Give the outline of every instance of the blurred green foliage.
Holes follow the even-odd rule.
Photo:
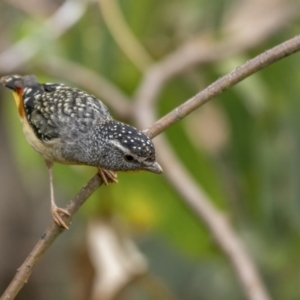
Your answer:
[[[248,252],[257,263],[273,299],[299,299],[300,252],[300,139],[299,96],[300,92],[299,53],[272,65],[205,105],[221,111],[226,127],[222,128],[227,137],[220,148],[208,151],[196,126],[191,134],[188,124],[189,118],[202,118],[196,112],[167,130],[166,135],[179,158],[210,197],[216,207],[226,213],[245,243]],[[241,299],[241,291],[226,259],[216,247],[208,231],[185,205],[163,176],[143,173],[119,174],[119,184],[102,188],[91,197],[80,212],[82,219],[108,212],[118,213],[128,224],[150,260],[156,255],[161,244],[169,250],[159,252],[166,261],[171,252],[176,253],[170,261],[174,263],[173,272],[164,278],[183,299],[197,299],[201,291],[201,299]],[[226,11],[237,5],[238,1],[221,0],[207,1],[193,0],[185,1],[121,0],[120,5],[130,28],[156,61],[186,41],[206,30],[218,39],[222,28]],[[110,80],[129,96],[133,96],[142,75],[116,44],[104,23],[96,3],[91,3],[78,23],[56,40],[49,39],[45,28],[45,36],[38,40],[46,45],[20,72],[29,71],[36,74],[41,81],[61,82],[59,75],[55,78],[40,70],[39,65],[51,55],[60,56],[83,65]],[[279,43],[299,32],[300,24],[298,18],[266,40],[259,46],[235,57],[196,67],[177,77],[165,86],[159,100],[159,115],[163,115],[221,76],[262,51]],[[38,181],[41,189],[48,189],[47,173],[42,159],[30,149],[23,136],[11,98],[8,91],[5,95],[5,111],[7,127],[12,134],[11,140],[18,165],[29,190],[35,189]],[[70,199],[95,171],[85,167],[54,166],[54,174],[56,194]],[[31,16],[2,2],[0,15],[11,15],[10,27],[8,31],[11,43],[33,34],[44,22],[45,16]],[[178,275],[177,282],[174,274],[182,272],[188,267],[190,282],[183,286],[177,284],[184,279]],[[141,242],[147,236],[156,237],[147,242]],[[208,125],[203,130],[210,132]],[[195,84],[195,76],[200,80]],[[152,271],[159,273],[159,268]]]

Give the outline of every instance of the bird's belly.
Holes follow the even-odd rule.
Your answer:
[[[27,121],[28,120],[21,120],[23,124],[23,130],[26,138],[31,147],[38,153],[47,160],[51,161],[55,161],[58,160],[53,158],[59,158],[53,146],[53,143],[49,142],[50,143],[45,143],[38,139],[35,134],[33,130]]]
[[[27,140],[31,147],[45,159],[49,161],[55,162],[63,164],[74,165],[87,165],[86,163],[82,162],[72,161],[67,159],[61,154],[60,147],[58,147],[58,146],[60,142],[58,139],[44,142],[37,138],[33,130],[27,121],[28,120],[24,120],[20,119],[23,124],[23,130]]]

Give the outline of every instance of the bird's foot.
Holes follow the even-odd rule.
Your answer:
[[[116,183],[118,182],[117,177],[117,173],[113,172],[114,171],[104,169],[102,168],[98,168],[98,172],[100,176],[100,177],[105,185],[108,185],[108,183]]]
[[[70,213],[66,210],[53,205],[52,207],[51,205],[51,210],[52,216],[54,221],[57,225],[66,229],[68,229],[68,227],[63,220],[60,215],[60,213],[65,215],[70,216]]]

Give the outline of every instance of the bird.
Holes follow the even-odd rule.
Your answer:
[[[137,171],[144,170],[159,174],[163,172],[162,168],[156,160],[156,156],[154,144],[146,134],[134,127],[114,119],[103,102],[94,96],[82,90],[59,83],[39,83],[35,75],[8,75],[0,78],[0,83],[12,91],[18,111],[24,134],[31,147],[44,158],[49,174],[51,209],[52,218],[61,228],[69,229],[61,215],[71,216],[68,211],[56,205],[54,194],[52,168],[54,163],[58,163],[70,165],[84,165],[96,167],[104,184],[117,182],[117,171]]]

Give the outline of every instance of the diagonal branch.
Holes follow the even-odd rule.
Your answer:
[[[62,78],[80,86],[81,86],[85,89],[90,91],[105,101],[119,117],[124,119],[129,117],[131,109],[130,103],[130,99],[120,90],[105,78],[93,71],[83,66],[78,63],[72,62],[68,60],[53,56],[51,56],[49,60],[41,62],[38,66],[42,68],[46,73]]]
[[[246,252],[241,242],[231,226],[224,217],[211,203],[210,199],[195,181],[177,158],[167,141],[162,135],[157,141],[157,145],[160,150],[159,155],[167,178],[180,195],[187,205],[205,224],[214,237],[216,242],[229,259],[243,288],[244,293],[247,299],[252,300],[268,300],[269,297],[260,278],[258,271]],[[300,36],[298,36],[269,50],[256,57],[218,80],[186,102],[181,105],[153,124],[146,132],[152,138],[161,133],[171,125],[175,123],[206,102],[244,79],[252,74],[277,61],[300,50]],[[135,112],[137,122],[141,127],[145,127],[149,121],[153,123],[155,119],[155,114],[153,105],[149,106],[145,106],[146,111],[140,111],[142,106],[136,106],[140,110]],[[145,95],[148,91],[139,90],[139,95]],[[147,119],[138,116],[147,114]],[[137,98],[137,102],[144,100]],[[148,99],[152,98],[148,94]],[[147,82],[144,87],[148,86]],[[147,78],[155,78],[151,76]]]
[[[224,25],[220,34],[221,38],[216,39],[213,32],[206,32],[198,35],[192,39],[187,41],[169,54],[165,56],[158,62],[152,65],[144,75],[144,77],[136,92],[136,99],[135,103],[136,109],[139,113],[136,117],[142,120],[147,120],[150,116],[146,113],[152,106],[154,102],[158,100],[158,96],[167,81],[179,74],[181,74],[190,68],[208,63],[219,62],[224,59],[229,58],[254,48],[265,40],[288,24],[299,15],[298,5],[294,3],[284,3],[281,1],[276,2],[267,0],[263,8],[261,7],[259,0],[242,2],[238,5],[234,6],[234,9],[229,11],[228,21]],[[252,15],[254,12],[260,14],[253,22]],[[145,126],[152,124],[149,120]]]
[[[134,35],[127,24],[121,12],[116,0],[99,0],[100,10],[101,8],[102,15],[106,24],[114,38],[116,42],[123,51],[136,67],[141,71],[146,70],[152,63],[152,59],[145,49],[142,45]]]
[[[31,252],[23,263],[17,271],[17,272],[13,279],[1,297],[0,300],[13,300],[27,281],[32,273],[36,264],[40,261],[44,254],[56,239],[64,230],[59,227],[53,222],[53,223],[49,225]],[[101,179],[97,174],[85,185],[75,197],[71,200],[66,209],[70,212],[72,217],[83,204],[95,191],[102,183]],[[70,225],[71,218],[64,216],[63,218],[67,225]]]
[[[25,37],[7,49],[0,53],[0,71],[3,73],[9,73],[19,68],[36,55],[46,45],[40,41],[44,40],[45,32],[47,33],[49,39],[56,39],[62,35],[71,27],[78,22],[78,21],[84,14],[87,7],[87,1],[81,1],[67,0],[58,8],[54,14],[50,17],[31,35]]]
[[[300,35],[299,35],[257,56],[216,81],[206,88],[182,104],[157,121],[145,132],[152,138],[164,131],[168,127],[177,122],[202,105],[214,97],[220,94],[226,90],[232,87],[246,78],[277,61],[299,51],[300,49]]]
[[[185,203],[205,225],[214,238],[214,241],[220,248],[229,260],[239,280],[246,299],[251,300],[270,300],[267,292],[260,278],[259,273],[244,247],[240,239],[224,214],[214,207],[210,198],[196,181],[191,176],[186,168],[179,160],[164,136],[160,136],[156,144],[160,148],[159,158],[164,162],[163,166],[166,177],[174,189],[181,195],[182,199]]]
[[[229,74],[218,80],[207,88],[162,118],[147,130],[148,134],[152,137],[154,137],[198,107],[222,92],[227,88],[231,87],[252,74],[266,67],[279,60],[300,50],[300,35],[283,43],[272,49],[261,54]],[[51,223],[34,248],[21,266],[8,287],[0,299],[1,300],[13,300],[23,286],[28,280],[35,266],[40,260],[44,254],[62,231],[55,225]],[[96,174],[70,202],[67,207],[72,216],[88,198],[102,183],[99,177]],[[199,197],[205,197],[199,189],[195,189],[193,182],[187,177],[186,183],[191,188],[188,194],[185,186],[184,190],[178,189],[182,196],[187,198],[187,201],[200,218],[205,220],[208,226],[210,221],[204,210],[199,205]],[[217,227],[211,229],[221,247],[219,228],[226,227],[230,228],[228,224],[221,215],[218,222],[220,223],[213,225]],[[236,260],[234,265],[237,270],[241,271],[239,264],[248,256],[243,256]],[[234,257],[236,253],[232,252],[232,248],[225,244],[224,247],[229,257]],[[170,181],[175,185],[181,187],[180,182],[177,182],[175,177],[170,177],[172,172],[168,172]],[[261,299],[264,300],[268,299],[263,291],[260,298],[248,298],[255,300]],[[247,283],[245,282],[247,291],[252,289]],[[249,274],[247,269],[244,279],[247,280]],[[235,246],[239,244],[238,240],[235,240]],[[232,230],[228,230],[230,234],[233,234]],[[205,211],[209,211],[208,207]],[[254,284],[258,283],[255,280]],[[143,124],[141,120],[139,123]]]

